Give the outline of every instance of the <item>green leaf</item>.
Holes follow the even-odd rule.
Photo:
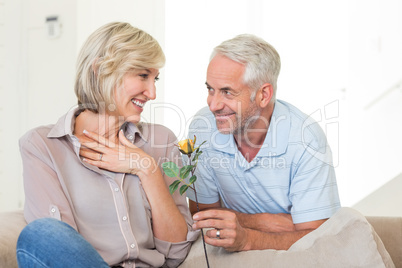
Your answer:
[[[205,143],[207,142],[205,141],[203,142],[199,145],[199,146],[195,148],[196,153],[199,151],[201,146]]]
[[[200,151],[196,153],[193,159],[193,161],[197,161],[199,157],[202,153],[202,151]]]
[[[189,187],[188,185],[182,185],[180,188],[180,193],[182,196],[184,192],[185,193]]]
[[[187,165],[183,167],[180,170],[180,178],[183,179],[187,178],[187,177],[192,169],[193,169],[194,166],[192,165]]]
[[[189,183],[190,185],[194,183],[195,183],[195,182],[197,179],[196,175],[194,175],[189,179]]]
[[[173,162],[166,162],[162,164],[162,167],[166,175],[170,177],[178,177],[179,173],[179,169],[177,165]]]
[[[173,194],[177,189],[180,183],[180,180],[175,180],[169,187],[170,194]]]

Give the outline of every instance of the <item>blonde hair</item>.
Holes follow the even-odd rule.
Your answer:
[[[165,56],[158,42],[150,35],[142,30],[132,26],[128,23],[118,22],[114,22],[102,26],[89,36],[80,51],[77,61],[77,67],[75,85],[75,91],[80,109],[88,109],[97,113],[99,112],[100,104],[107,108],[110,104],[114,104],[114,89],[120,86],[124,75],[129,72],[135,69],[159,69],[163,67],[165,63]]]

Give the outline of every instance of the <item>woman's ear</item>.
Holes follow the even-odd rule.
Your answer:
[[[266,83],[262,85],[259,91],[259,94],[257,94],[258,102],[259,100],[259,105],[261,108],[265,108],[270,102],[273,97],[273,87],[270,83]]]

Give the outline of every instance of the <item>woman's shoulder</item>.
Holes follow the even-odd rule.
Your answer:
[[[54,126],[54,124],[50,125],[48,125],[36,127],[27,131],[25,134],[20,137],[20,143],[28,142],[32,143],[36,141],[43,140],[47,139],[47,137],[49,133]]]
[[[150,138],[158,140],[164,140],[173,141],[177,140],[176,136],[173,132],[172,130],[165,126],[160,124],[156,124],[150,123],[141,122],[138,126],[138,127],[147,140]]]
[[[54,125],[49,125],[45,126],[42,126],[34,128],[28,131],[22,136],[20,137],[19,142],[20,151],[23,152],[28,152],[28,151],[32,153],[35,152],[39,154],[46,154],[53,145],[50,143],[54,142],[48,138],[48,134],[52,129]]]

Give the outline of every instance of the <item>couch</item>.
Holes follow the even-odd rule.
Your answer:
[[[364,219],[373,231],[377,248],[381,251],[381,246],[387,256],[381,258],[392,258],[393,264],[398,268],[402,268],[402,217],[366,217]],[[211,252],[210,259],[211,267],[222,267],[221,261],[227,262],[230,258],[234,262],[229,266],[234,267],[238,258],[248,258],[256,260],[262,265],[250,265],[254,267],[273,267],[262,260],[260,256],[267,256],[271,254],[270,262],[274,263],[276,259],[272,259],[272,255],[279,260],[281,256],[287,259],[292,255],[296,257],[299,265],[294,267],[303,267],[302,262],[303,256],[311,259],[311,252],[305,251],[298,255],[297,246],[300,252],[300,244],[297,243],[302,240],[307,243],[319,245],[320,240],[316,240],[311,233],[294,244],[294,250],[284,251],[276,251],[272,250],[235,253],[225,253],[209,246],[208,252]],[[12,211],[10,212],[4,212],[0,213],[0,268],[10,268],[17,267],[15,252],[16,243],[19,233],[26,224],[22,211]],[[205,267],[203,253],[201,249],[201,239],[199,239],[193,247],[188,257],[181,267]],[[340,265],[342,257],[341,255],[337,256],[336,253],[326,254],[327,261],[324,266],[316,262],[314,267],[348,267],[348,265]],[[335,223],[336,226],[340,226],[339,229],[346,229],[342,224],[346,225],[345,221],[340,216],[340,221]],[[390,261],[388,265],[363,265],[360,267],[393,267]],[[352,209],[344,209],[342,217],[346,214],[356,214]],[[277,267],[288,267],[283,262]],[[218,261],[216,256],[226,255]],[[335,265],[328,265],[332,258]],[[357,242],[367,243],[359,239]],[[339,245],[343,247],[347,250],[347,246]],[[368,258],[368,256],[362,256],[362,258]],[[357,229],[364,229],[364,226]],[[325,227],[317,229],[327,229]],[[330,238],[326,241],[331,241]],[[323,247],[319,246],[320,250]]]

